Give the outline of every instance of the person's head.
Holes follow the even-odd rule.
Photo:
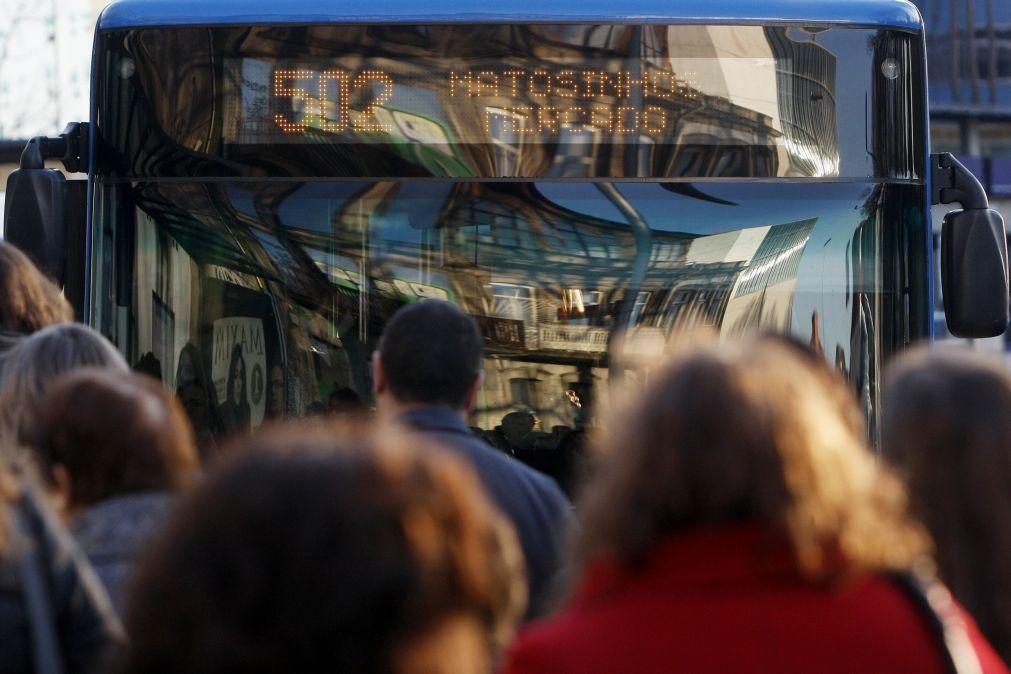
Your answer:
[[[73,321],[73,311],[57,286],[42,273],[25,254],[11,244],[0,241],[0,331],[29,335],[50,325]]]
[[[481,383],[482,373],[483,340],[479,327],[473,318],[449,302],[426,300],[400,308],[386,326],[377,351],[373,356],[376,400],[378,409],[416,405],[442,406],[465,412],[472,406]]]
[[[1011,377],[1004,363],[969,351],[938,349],[933,351],[917,350],[903,356],[889,373],[882,419],[882,442],[884,451],[907,480],[914,512],[926,523],[935,539],[940,576],[976,619],[984,633],[1005,658],[1011,659],[1011,510]]]
[[[287,414],[287,406],[284,368],[279,364],[275,364],[270,369],[268,374],[266,412],[266,416],[271,419],[281,419]]]
[[[84,325],[73,323],[64,323],[45,328],[24,339],[10,353],[4,365],[2,386],[0,386],[0,436],[8,443],[21,444],[25,441],[24,432],[29,415],[37,410],[41,399],[57,377],[74,369],[91,366],[128,372],[129,368],[121,354],[100,334]]]
[[[228,373],[226,399],[235,404],[242,405],[247,403],[246,389],[247,385],[246,367],[245,360],[242,354],[242,346],[236,343],[232,349]]]
[[[212,404],[207,389],[196,380],[190,380],[177,387],[176,396],[195,432],[200,433],[213,433],[215,429]]]
[[[587,489],[579,552],[583,564],[600,557],[631,564],[645,557],[662,540],[692,529],[752,523],[790,542],[801,573],[810,578],[830,578],[848,572],[907,568],[928,551],[929,539],[906,515],[903,488],[893,476],[877,465],[854,424],[854,399],[841,393],[841,380],[826,375],[822,365],[777,340],[754,339],[699,347],[675,355],[669,363],[651,374],[644,389],[615,414],[606,434],[596,443],[605,461]]]
[[[111,369],[83,368],[59,377],[42,398],[28,425],[28,443],[43,476],[58,495],[64,513],[71,515],[112,496],[151,491],[179,491],[196,478],[198,463],[192,432],[178,403],[159,383],[148,377]]]
[[[227,671],[242,674],[290,672],[490,672],[493,640],[504,637],[522,610],[522,563],[513,532],[489,505],[471,471],[456,458],[433,447],[416,446],[417,439],[340,433],[331,427],[277,429],[247,441],[184,499],[162,536],[150,547],[137,575],[125,619],[131,642],[118,671],[198,674]]]
[[[364,411],[364,406],[358,394],[352,388],[344,387],[345,388],[336,389],[331,392],[328,399],[328,406],[327,410],[330,414],[345,415],[351,415],[358,414]]]
[[[216,428],[214,413],[215,402],[211,396],[213,389],[206,378],[202,359],[196,346],[188,342],[180,351],[177,364],[175,377],[176,395],[196,433],[200,435],[214,432]]]
[[[537,423],[537,418],[531,411],[523,411],[514,411],[509,413],[504,416],[501,422],[501,426],[502,432],[507,440],[513,445],[519,447],[533,444],[534,434]]]
[[[163,381],[163,375],[161,363],[153,352],[149,351],[143,355],[139,361],[134,366],[134,371],[145,375],[159,382]]]

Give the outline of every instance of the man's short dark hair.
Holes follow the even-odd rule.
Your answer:
[[[444,301],[426,300],[400,309],[387,324],[379,345],[383,368],[390,390],[394,397],[403,402],[448,406],[458,410],[465,406],[470,389],[481,370],[483,349],[481,332],[475,320],[454,305]]]

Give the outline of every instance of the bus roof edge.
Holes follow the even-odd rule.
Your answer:
[[[424,3],[404,0],[288,0],[281,11],[277,0],[116,0],[103,11],[98,26],[100,31],[136,27],[205,25],[351,23],[587,23],[800,23],[876,26],[922,31],[922,19],[916,7],[908,0],[718,0],[642,0],[617,4],[612,0],[556,0],[548,4],[540,0],[428,0]]]

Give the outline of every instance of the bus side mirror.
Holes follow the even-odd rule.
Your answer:
[[[66,242],[67,220],[66,202],[67,186],[65,177],[58,170],[43,168],[22,168],[11,172],[7,182],[4,215],[4,239],[24,252],[51,278],[62,286],[66,260]]]
[[[7,182],[4,213],[4,238],[27,254],[41,269],[61,286],[65,283],[67,263],[68,192],[67,181],[61,172],[44,167],[46,159],[59,159],[70,173],[85,171],[88,163],[89,124],[85,123],[70,123],[59,137],[52,138],[41,136],[29,140],[20,158],[20,167],[11,173]]]
[[[960,203],[964,210],[949,212],[943,219],[941,241],[941,273],[943,302],[948,328],[952,335],[963,338],[982,338],[999,336],[1007,330],[1009,318],[1009,293],[1007,236],[1003,219],[999,213],[989,208],[985,192],[976,178],[952,154],[933,155],[933,190],[935,203]]]
[[[942,224],[941,245],[941,267],[943,302],[949,330],[955,337],[974,338],[993,337],[1005,333],[1009,319],[1009,293],[1007,243],[1003,219],[999,213],[989,208],[958,211],[947,214]]]

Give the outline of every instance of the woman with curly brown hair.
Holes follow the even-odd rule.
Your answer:
[[[419,449],[417,439],[334,434],[333,430],[284,430],[246,441],[184,501],[137,576],[126,618],[131,644],[115,670],[128,673],[167,674],[315,672],[485,674],[492,670],[495,647],[505,641],[523,610],[522,560],[513,533],[487,502],[470,470],[454,457],[433,448]]]
[[[967,351],[916,351],[903,358],[890,374],[883,420],[883,447],[908,481],[913,510],[926,523],[935,541],[940,575],[958,600],[971,612],[983,632],[1006,662],[1011,663],[1011,377],[1004,363]]]
[[[842,382],[827,376],[821,365],[778,340],[762,339],[694,349],[650,375],[647,388],[616,416],[597,449],[605,456],[599,473],[586,490],[576,556],[578,584],[565,609],[556,618],[521,635],[506,670],[510,674],[563,674],[775,671],[780,674],[874,672],[939,673],[970,662],[984,672],[1007,672],[991,649],[951,603],[942,606],[943,588],[931,588],[931,601],[945,612],[941,617],[923,607],[911,572],[929,558],[929,536],[907,516],[903,488],[864,447],[851,396],[841,394]],[[947,627],[952,648],[938,635]]]

